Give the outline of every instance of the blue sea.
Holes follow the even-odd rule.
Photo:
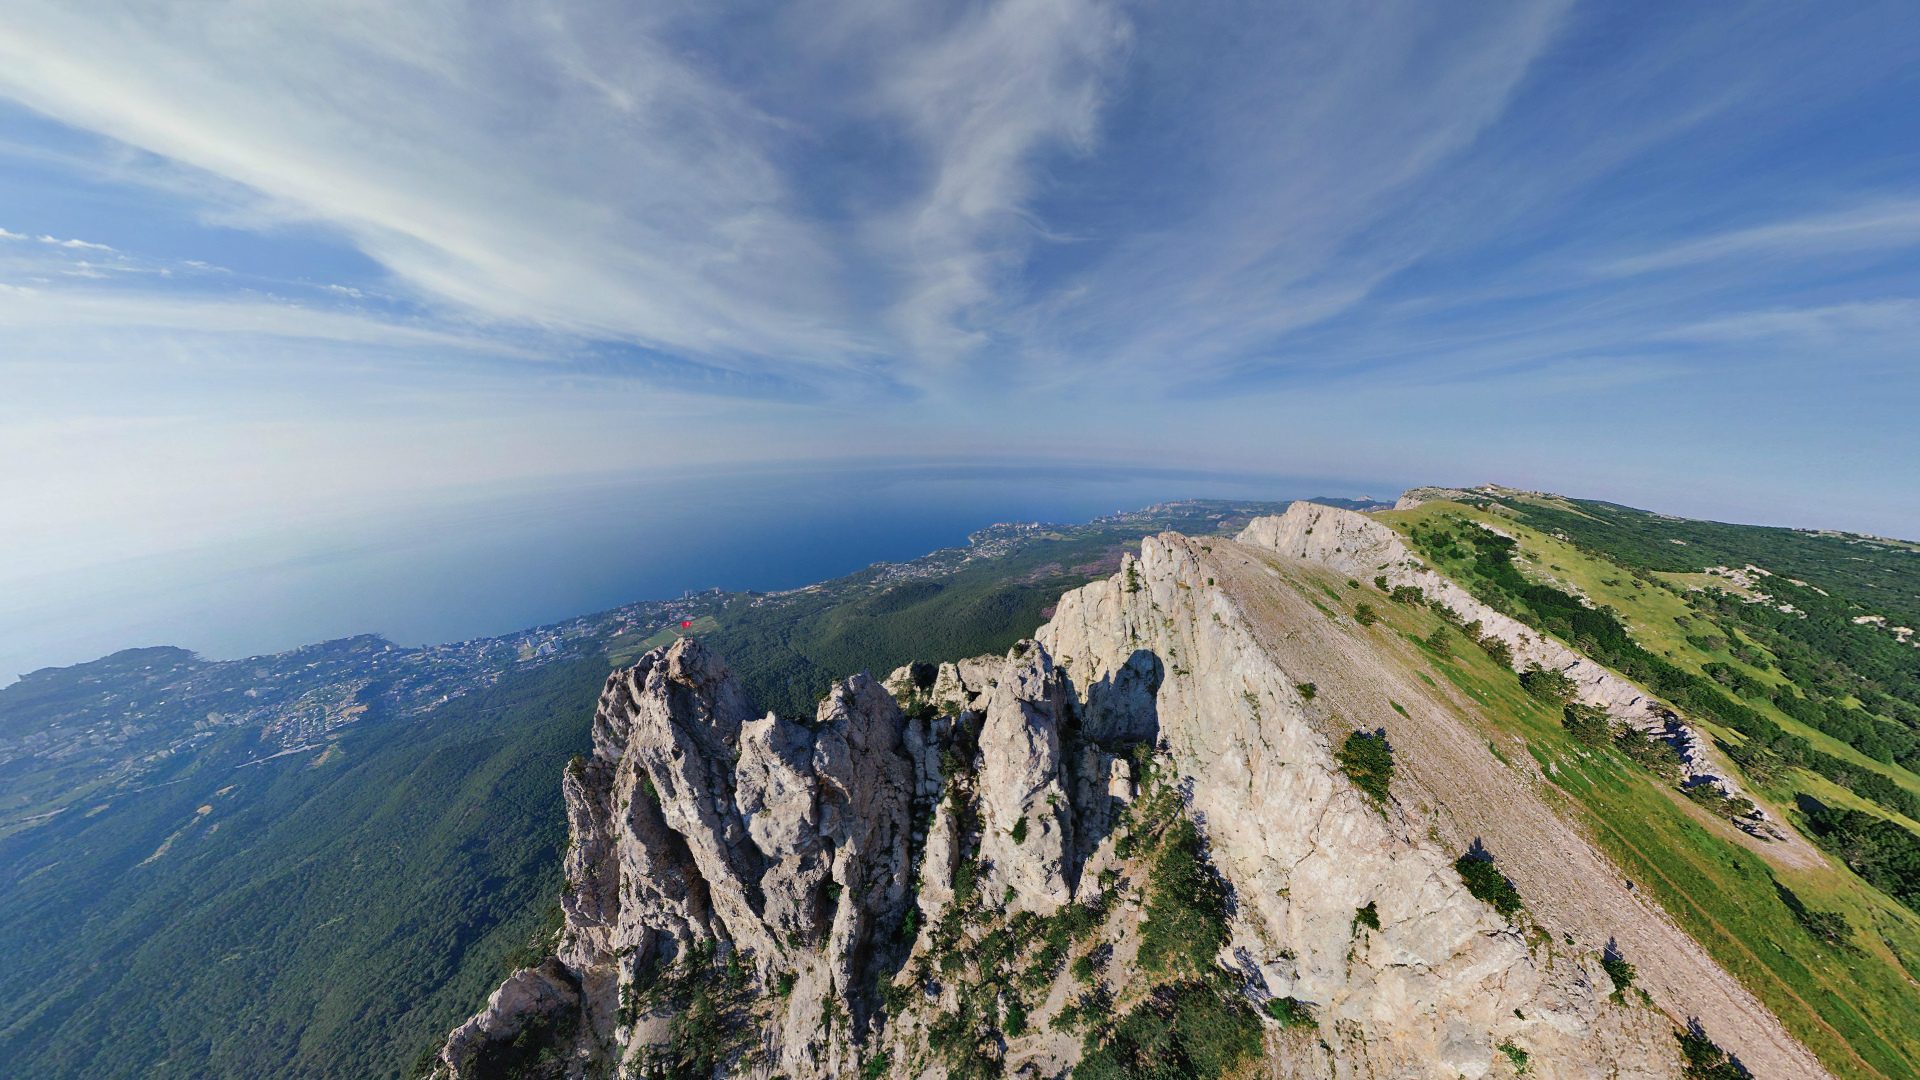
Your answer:
[[[258,535],[212,548],[91,568],[0,598],[0,684],[37,667],[74,663],[133,646],[176,644],[219,659],[259,654],[358,633],[378,633],[404,645],[454,641],[502,633],[694,589],[781,590],[839,576],[880,560],[900,561],[963,543],[971,531],[1002,521],[1083,522],[1097,516],[1185,498],[1280,500],[1318,496],[1392,498],[1399,482],[1055,464],[909,463],[745,471],[714,470],[590,477],[482,492],[446,493],[407,507]]]

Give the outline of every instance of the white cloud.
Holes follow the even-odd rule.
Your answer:
[[[1724,259],[1765,257],[1804,258],[1811,256],[1920,246],[1920,201],[1902,200],[1862,206],[1836,213],[1821,214],[1716,234],[1614,261],[1602,267],[1604,273],[1627,275],[1682,268]]]
[[[167,331],[200,335],[244,335],[332,342],[341,345],[456,349],[463,352],[535,359],[543,355],[478,333],[461,334],[443,328],[408,326],[350,313],[311,309],[269,300],[165,294],[134,290],[67,288],[48,290],[9,288],[0,291],[0,327],[17,333],[80,330],[96,334],[112,331]],[[109,276],[84,268],[65,272],[94,279]]]
[[[1110,7],[1090,0],[1006,0],[968,12],[953,33],[904,51],[888,64],[878,92],[884,107],[904,117],[932,160],[930,185],[899,216],[874,223],[878,234],[897,237],[890,245],[910,280],[896,316],[906,339],[937,356],[949,356],[981,342],[986,334],[966,319],[967,312],[994,299],[1041,229],[1027,214],[1037,184],[1035,155],[1050,146],[1087,153],[1096,139],[1100,113],[1131,37],[1130,25]]]
[[[37,239],[42,243],[69,249],[83,249],[105,251],[110,252],[116,250],[108,245],[89,242],[77,239],[69,239],[63,240],[47,235],[41,235]]]
[[[1141,42],[1144,67],[1182,70],[1184,78],[1144,96],[1175,160],[1157,164],[1195,182],[1162,194],[1172,207],[1144,206],[1151,216],[1122,236],[1102,259],[1063,284],[1088,296],[1058,312],[1035,312],[1036,336],[1053,338],[1059,350],[1098,357],[1097,365],[1208,375],[1237,365],[1271,363],[1267,349],[1287,333],[1333,318],[1366,300],[1379,283],[1428,254],[1450,219],[1438,213],[1413,213],[1453,162],[1505,114],[1536,59],[1552,44],[1570,4],[1562,0],[1486,4],[1467,12],[1402,0],[1374,5],[1293,5],[1257,19],[1251,6],[1231,48],[1220,48],[1203,32],[1160,54]],[[1122,187],[1099,192],[1132,203],[1136,197]]]
[[[1873,342],[1899,343],[1908,354],[1915,351],[1914,342],[1920,339],[1920,300],[1904,299],[1849,303],[1808,308],[1781,308],[1744,312],[1693,323],[1670,330],[1661,336],[1682,340],[1709,342],[1746,342],[1770,340],[1823,345],[1850,344],[1857,346]]]
[[[28,0],[0,28],[0,91],[52,116],[257,189],[280,212],[329,223],[422,292],[496,319],[631,340],[715,359],[774,353],[829,363],[860,347],[860,334],[836,316],[835,259],[809,225],[787,212],[784,180],[762,152],[767,125],[754,110],[658,38],[662,11],[541,3],[503,13],[341,2],[249,8],[243,16],[228,4],[160,10],[137,4],[53,4]]]

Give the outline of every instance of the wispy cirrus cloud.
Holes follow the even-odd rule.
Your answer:
[[[948,358],[977,347],[990,338],[995,306],[1036,242],[1045,240],[1046,228],[1029,209],[1040,186],[1045,152],[1087,155],[1097,139],[1101,114],[1131,39],[1131,25],[1113,7],[1090,0],[1014,0],[965,12],[950,32],[884,61],[877,91],[881,107],[903,118],[929,158],[925,191],[870,226],[872,242],[894,257],[906,280],[893,316],[908,344],[936,358]]]
[[[141,6],[28,4],[0,27],[0,87],[40,111],[253,188],[270,200],[246,209],[335,227],[422,294],[487,318],[625,338],[713,358],[778,353],[829,361],[858,346],[859,334],[832,318],[834,261],[807,223],[784,211],[781,179],[759,145],[765,118],[661,39],[664,12],[588,5],[535,4],[508,15],[345,4],[286,5],[240,13],[223,4],[161,12]]]
[[[71,238],[63,240],[49,235],[42,235],[37,238],[42,243],[68,249],[91,250],[107,252],[116,251],[112,247],[104,244],[94,243],[75,238]]]
[[[1920,246],[1920,201],[1903,199],[1879,202],[1834,213],[1820,213],[1713,234],[1603,264],[1602,273],[1624,275],[1679,269],[1724,259],[1803,259],[1851,253],[1892,250]]]
[[[1920,143],[1920,92],[1903,74],[1920,42],[1920,14],[1892,1],[1737,0],[1717,7],[1543,0],[1151,4],[1122,0],[805,0],[781,6],[651,0],[536,0],[483,8],[425,2],[11,0],[0,32],[1,316],[10,418],[77,417],[109,426],[183,402],[212,447],[245,445],[255,412],[314,426],[290,485],[314,484],[318,460],[397,470],[363,482],[401,486],[437,420],[448,444],[420,484],[537,468],[979,449],[1267,468],[1278,458],[1333,475],[1342,460],[1480,462],[1486,471],[1633,460],[1657,478],[1673,457],[1632,433],[1665,407],[1662,435],[1729,473],[1833,454],[1848,432],[1803,419],[1880,380],[1866,413],[1914,397],[1908,305],[1920,294],[1920,213],[1899,148]],[[35,428],[44,469],[91,458],[84,424]],[[1735,416],[1792,414],[1778,447],[1746,452]],[[23,500],[87,491],[94,466],[76,464]],[[209,469],[161,470],[146,479],[209,484]],[[362,403],[390,427],[336,423]]]

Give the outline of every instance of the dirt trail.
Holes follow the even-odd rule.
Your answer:
[[[1520,889],[1534,918],[1557,935],[1570,935],[1581,949],[1601,949],[1611,940],[1639,972],[1638,982],[1676,1023],[1698,1017],[1712,1038],[1765,1080],[1829,1077],[1829,1073],[1765,1006],[1721,967],[1542,798],[1543,782],[1525,753],[1512,769],[1493,755],[1484,736],[1461,718],[1479,707],[1445,683],[1430,687],[1415,674],[1424,663],[1404,641],[1380,628],[1362,629],[1348,616],[1331,620],[1316,605],[1331,607],[1322,586],[1347,594],[1346,578],[1315,562],[1288,559],[1217,538],[1193,549],[1234,599],[1262,647],[1293,679],[1317,684],[1312,719],[1334,743],[1356,728],[1385,728],[1395,749],[1397,799],[1406,810],[1400,823],[1412,838],[1427,841],[1433,828],[1452,853],[1479,839],[1497,858],[1501,869]],[[1881,1075],[1857,1057],[1864,1075]]]

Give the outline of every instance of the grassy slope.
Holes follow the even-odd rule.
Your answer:
[[[1737,661],[1726,649],[1710,652],[1690,644],[1685,630],[1673,620],[1696,615],[1681,597],[1663,589],[1636,587],[1633,575],[1618,566],[1585,553],[1574,545],[1490,509],[1436,501],[1411,510],[1376,514],[1375,518],[1405,533],[1414,522],[1454,516],[1485,522],[1519,538],[1523,554],[1515,560],[1527,576],[1585,595],[1596,605],[1613,607],[1640,645],[1697,674],[1708,662],[1728,663],[1761,682],[1777,685],[1786,681],[1777,671],[1763,671]],[[1920,777],[1899,766],[1872,759],[1850,745],[1792,718],[1764,699],[1742,699],[1744,703],[1824,752],[1886,776],[1920,794]],[[1802,770],[1795,770],[1793,778],[1764,792],[1790,806],[1794,790],[1835,792],[1835,802],[1899,821],[1919,831],[1920,826]],[[1701,724],[1719,741],[1742,742],[1740,735],[1711,722]],[[1759,646],[1746,642],[1747,647],[1765,653]]]
[[[375,722],[346,736],[323,764],[318,751],[236,769],[257,752],[242,732],[181,762],[167,785],[124,800],[94,818],[74,817],[0,848],[0,865],[10,868],[0,916],[0,946],[14,961],[0,981],[0,1056],[16,1075],[59,1078],[396,1077],[425,1047],[469,1013],[500,979],[499,957],[527,937],[556,893],[566,829],[557,780],[567,757],[583,748],[604,665],[591,660],[547,667],[443,707],[416,723]],[[141,864],[171,835],[168,854]]]
[[[1473,715],[1508,759],[1528,752],[1566,798],[1568,808],[1630,879],[1648,890],[1715,958],[1767,1004],[1838,1076],[1920,1077],[1920,1035],[1910,1022],[1920,1012],[1920,918],[1829,860],[1819,870],[1776,865],[1764,856],[1765,847],[1710,816],[1612,750],[1586,748],[1565,735],[1557,710],[1544,708],[1523,693],[1515,676],[1463,643],[1449,659],[1423,650],[1433,676],[1446,679],[1481,706]],[[1578,585],[1598,603],[1610,603],[1635,626],[1654,629],[1670,604],[1685,607],[1669,594],[1601,584],[1619,572],[1553,541],[1502,519],[1500,528],[1518,534],[1552,576]],[[1842,912],[1855,929],[1856,952],[1838,951],[1801,930],[1774,883],[1787,887],[1810,908]],[[1431,612],[1375,601],[1394,627],[1411,637],[1423,637],[1442,624]],[[1377,516],[1401,528],[1424,515],[1470,512],[1491,521],[1486,513],[1455,505],[1428,504],[1415,510]],[[1685,655],[1685,637],[1653,631],[1642,642],[1680,662],[1705,662]]]

